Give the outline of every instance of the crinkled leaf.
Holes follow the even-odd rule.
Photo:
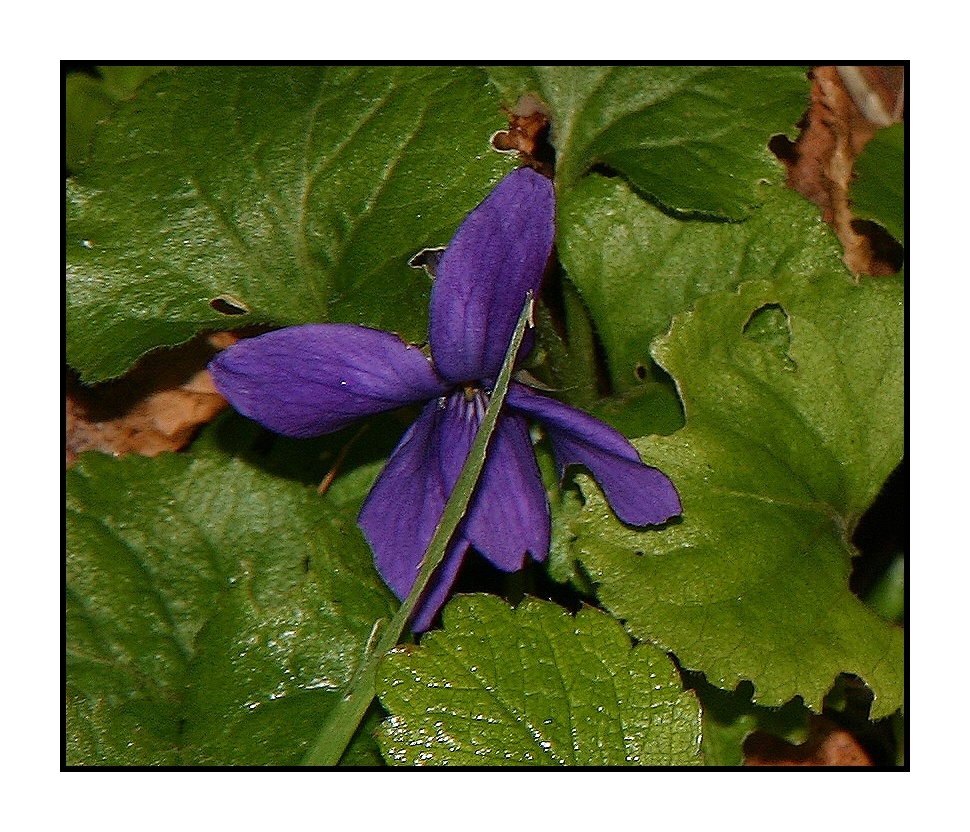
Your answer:
[[[67,358],[88,382],[118,375],[149,349],[185,341],[200,330],[261,322],[283,325],[319,321],[346,321],[397,331],[408,340],[424,340],[429,283],[423,271],[407,267],[408,258],[423,247],[447,243],[458,224],[511,165],[509,159],[488,151],[488,136],[504,123],[497,95],[485,84],[483,71],[467,67],[185,67],[150,80],[98,130],[90,164],[67,186]]]
[[[651,387],[649,346],[654,337],[667,331],[674,315],[689,310],[696,300],[706,294],[739,285],[742,281],[773,278],[791,273],[808,277],[842,268],[838,242],[807,201],[778,185],[759,188],[763,205],[744,222],[728,223],[674,219],[637,197],[623,181],[591,175],[560,199],[558,252],[572,283],[577,286],[595,323],[605,353],[614,389],[625,392]]]
[[[385,758],[392,763],[412,765],[562,765],[566,766],[687,765],[699,763],[700,715],[695,696],[683,690],[671,661],[660,651],[650,645],[633,646],[617,621],[590,607],[573,616],[555,604],[528,598],[516,611],[492,595],[457,596],[444,610],[444,629],[426,634],[419,648],[398,648],[383,661],[378,695],[391,716],[382,726],[379,739]]]
[[[675,653],[684,667],[701,671],[718,687],[733,689],[743,678],[753,681],[758,704],[779,705],[799,694],[816,711],[839,673],[858,674],[874,692],[873,719],[900,708],[903,694],[903,632],[875,614],[848,590],[853,528],[903,454],[903,286],[899,278],[853,282],[846,275],[833,275],[744,284],[738,291],[705,296],[656,343],[653,354],[677,381],[685,404],[686,427],[671,436],[635,441],[644,461],[666,472],[677,486],[684,504],[683,518],[660,530],[639,530],[620,525],[590,479],[581,480],[587,503],[572,526],[572,550],[598,587],[598,598],[639,638],[652,640]],[[760,309],[783,309],[789,341],[783,357],[762,329],[745,330]]]
[[[562,195],[596,164],[603,164],[621,173],[638,189],[674,212],[739,219],[757,202],[756,183],[763,178],[778,180],[780,167],[766,145],[774,134],[792,133],[808,104],[809,87],[804,66],[580,66],[488,67],[490,79],[500,89],[506,102],[514,104],[521,94],[530,92],[539,96],[552,110],[551,141],[556,150],[557,187]]]
[[[192,459],[168,454],[152,459],[86,454],[68,473],[67,522],[67,623],[68,763],[79,765],[256,765],[297,763],[310,737],[350,677],[377,619],[390,616],[396,602],[372,567],[371,554],[350,515],[339,511],[312,491],[215,452]]]
[[[857,217],[872,220],[880,224],[900,242],[905,244],[905,128],[902,123],[878,131],[854,163],[855,176],[851,188],[853,214]]]

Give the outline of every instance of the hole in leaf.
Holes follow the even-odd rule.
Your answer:
[[[445,246],[432,247],[425,248],[414,255],[408,260],[408,266],[416,269],[423,268],[432,279],[436,277],[437,268],[445,251]]]
[[[768,149],[782,162],[788,165],[794,165],[798,163],[799,155],[796,143],[783,134],[778,134],[771,137],[768,143]]]
[[[898,273],[903,265],[905,257],[904,247],[882,226],[872,221],[854,218],[851,222],[852,229],[859,235],[865,238],[869,246],[871,259],[869,273],[875,276],[887,276]]]
[[[795,362],[791,359],[788,353],[791,341],[791,336],[789,320],[787,313],[779,304],[765,304],[751,314],[743,329],[743,336],[762,345],[778,359],[786,369],[793,371],[796,367]]]
[[[637,378],[641,380],[645,380],[648,374],[647,368],[642,364],[638,363],[634,368],[634,372]]]
[[[234,316],[248,314],[250,311],[249,307],[242,301],[230,294],[224,293],[210,300],[209,304],[212,309],[217,312],[224,315]]]

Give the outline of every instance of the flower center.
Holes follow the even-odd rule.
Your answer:
[[[448,399],[449,407],[457,407],[463,421],[476,425],[480,424],[488,404],[489,396],[483,389],[473,382],[468,382],[457,386]]]

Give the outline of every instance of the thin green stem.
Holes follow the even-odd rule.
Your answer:
[[[417,579],[410,593],[388,625],[384,628],[374,649],[366,654],[351,680],[349,692],[334,706],[300,765],[307,766],[336,766],[375,696],[378,663],[398,642],[433,574],[444,558],[451,540],[466,511],[485,463],[488,444],[493,433],[510,384],[515,361],[531,318],[533,304],[531,292],[526,299],[487,408],[455,487],[447,502],[424,557]]]

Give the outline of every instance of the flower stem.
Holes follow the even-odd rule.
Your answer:
[[[449,544],[468,507],[485,462],[488,443],[494,430],[509,387],[516,358],[532,316],[533,300],[530,292],[526,298],[487,408],[466,460],[427,549],[417,578],[408,596],[388,625],[384,628],[374,649],[366,653],[351,680],[348,693],[334,706],[300,765],[307,766],[336,766],[375,696],[378,663],[398,642],[435,570],[443,560]]]

